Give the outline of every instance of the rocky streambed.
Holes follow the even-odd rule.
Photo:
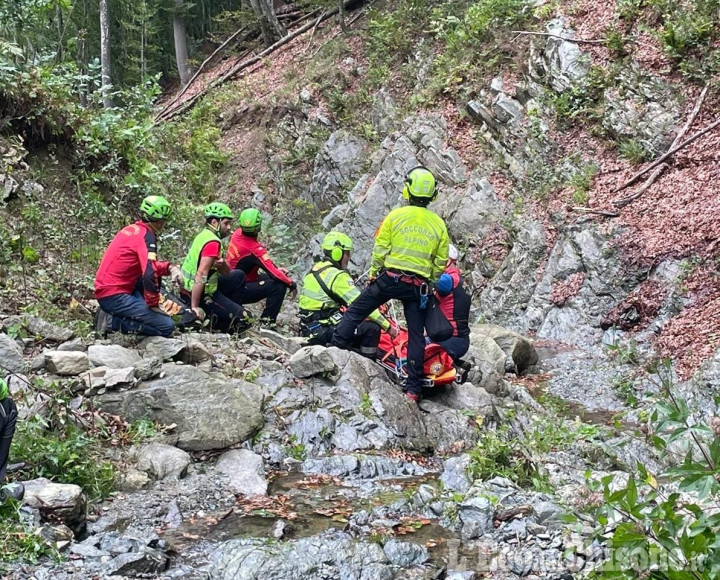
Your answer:
[[[63,557],[59,562],[17,563],[9,578],[211,578],[216,580],[254,578],[574,578],[596,565],[602,559],[602,546],[591,538],[594,525],[588,509],[596,499],[586,485],[586,471],[596,480],[613,472],[619,484],[625,479],[622,469],[643,450],[625,451],[634,431],[600,427],[545,411],[515,379],[515,372],[542,378],[542,389],[564,395],[569,373],[587,373],[583,385],[601,384],[611,365],[589,364],[583,367],[562,348],[542,346],[540,361],[530,340],[499,327],[475,326],[470,356],[473,366],[468,382],[427,395],[420,409],[410,403],[377,365],[353,353],[319,347],[303,347],[299,340],[266,330],[239,340],[223,335],[195,335],[130,343],[120,337],[90,344],[70,338],[29,358],[31,343],[4,351],[5,361],[77,387],[78,405],[89,398],[106,412],[129,420],[150,419],[167,427],[159,437],[113,455],[120,467],[118,491],[86,512],[83,489],[40,480],[29,484],[22,511],[58,547]],[[491,435],[505,430],[508,442],[523,434],[537,448],[513,448],[504,464],[496,446],[504,440]],[[522,488],[505,475],[520,472],[518,462],[534,463],[539,480]]]

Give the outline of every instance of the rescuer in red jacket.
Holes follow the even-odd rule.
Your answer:
[[[94,292],[100,307],[95,329],[103,335],[109,330],[143,335],[170,337],[174,329],[174,321],[159,308],[161,276],[169,276],[180,282],[182,275],[179,268],[167,262],[157,260],[157,236],[162,230],[172,211],[170,204],[164,197],[151,195],[143,199],[140,208],[141,220],[127,226],[118,232],[106,250],[95,278]],[[107,315],[111,316],[110,322]]]
[[[458,251],[454,245],[450,244],[446,269],[436,284],[436,291],[440,308],[443,313],[453,328],[453,336],[439,343],[450,355],[456,364],[460,363],[461,357],[467,353],[470,344],[469,337],[470,333],[468,320],[471,304],[471,298],[466,291],[457,265]]]
[[[266,248],[257,239],[262,223],[262,215],[257,209],[248,208],[241,213],[239,219],[240,228],[236,229],[232,236],[227,253],[227,261],[231,269],[239,269],[245,272],[246,283],[243,298],[243,304],[251,304],[266,299],[265,306],[260,319],[260,325],[274,326],[288,288],[294,293],[296,285],[289,277],[286,269],[277,267],[270,258]]]

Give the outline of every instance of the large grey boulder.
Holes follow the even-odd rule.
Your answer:
[[[458,514],[461,525],[461,537],[465,540],[477,538],[492,530],[495,510],[495,507],[488,497],[478,496],[467,499],[458,505]]]
[[[14,373],[23,373],[27,369],[23,358],[23,350],[14,339],[4,333],[0,333],[0,364],[8,371]]]
[[[144,351],[146,356],[155,356],[164,362],[172,359],[178,355],[186,346],[185,340],[155,336],[153,337],[148,337],[142,341],[138,347],[139,351]]]
[[[259,495],[267,495],[268,482],[265,476],[265,467],[262,457],[246,449],[228,451],[219,457],[215,469],[229,477],[231,486],[235,492],[248,496]]]
[[[133,367],[142,360],[140,354],[135,350],[118,345],[100,345],[96,344],[89,347],[88,352],[89,359],[93,366],[106,366],[110,368],[120,368]]]
[[[459,445],[466,448],[471,446],[478,440],[478,430],[477,425],[495,414],[493,399],[485,389],[472,383],[467,382],[460,385],[455,385],[449,388],[439,389],[435,392],[430,391],[420,404],[427,413],[422,413],[424,426],[427,434],[434,443],[434,449],[443,452],[448,452]]]
[[[138,388],[123,392],[105,394],[99,398],[99,405],[109,412],[120,415],[130,421],[147,418],[169,425],[176,424],[177,447],[187,450],[221,449],[247,440],[263,425],[263,418],[261,412],[262,399],[256,386],[241,380],[215,378],[192,366],[171,364],[163,366],[166,374],[163,378],[144,383]]]
[[[379,544],[356,541],[349,535],[343,532],[332,530],[319,535],[283,543],[272,544],[265,540],[253,539],[230,540],[221,545],[210,557],[209,576],[211,580],[257,580],[269,578],[276,580],[299,580],[307,578],[334,578],[368,580],[391,580],[394,575],[387,556]]]
[[[500,375],[505,373],[506,362],[507,356],[501,347],[488,335],[475,332],[471,329],[470,340],[470,348],[467,354],[464,358],[475,364],[479,361],[485,361]]]
[[[492,339],[501,348],[504,353],[512,362],[518,373],[520,373],[538,362],[538,355],[531,340],[513,331],[497,325],[487,324],[471,325],[471,333],[478,335],[483,335]]]
[[[297,378],[305,378],[317,375],[329,374],[336,371],[336,365],[332,357],[327,348],[318,345],[314,345],[301,348],[290,357],[289,364],[291,369]]]
[[[45,353],[45,366],[48,371],[57,375],[66,376],[76,376],[88,370],[89,366],[89,360],[86,353],[77,351],[49,351]]]
[[[55,325],[46,321],[41,318],[29,315],[23,315],[21,316],[12,316],[5,319],[4,324],[7,326],[19,325],[26,329],[28,333],[32,336],[41,338],[51,342],[61,343],[72,339],[75,335],[72,330]]]
[[[79,337],[75,337],[57,346],[57,351],[86,351],[87,347],[83,341],[83,339]]]
[[[445,460],[443,472],[439,478],[443,484],[444,489],[453,492],[465,493],[469,490],[472,484],[468,471],[471,461],[470,455],[465,454],[455,457],[451,457]]]
[[[385,553],[391,563],[402,568],[423,565],[428,559],[428,553],[426,547],[414,543],[391,539],[383,547]]]
[[[191,457],[187,452],[172,446],[159,443],[150,443],[141,447],[138,452],[137,469],[150,474],[158,480],[169,478],[179,479],[185,476],[188,467],[192,461]]]
[[[434,449],[448,451],[456,447],[458,443],[471,445],[478,439],[478,430],[467,418],[468,411],[481,418],[493,413],[492,399],[482,387],[469,383],[429,393],[427,398],[421,402],[424,412],[404,395],[400,387],[389,381],[384,369],[374,362],[355,353],[330,347],[324,350],[337,368],[333,374],[313,376],[305,379],[302,386],[283,385],[272,396],[272,414],[267,415],[267,423],[273,425],[279,413],[298,446],[310,457],[332,453],[336,450],[354,451],[380,449],[402,448],[422,452]],[[255,451],[268,451],[262,446]],[[498,376],[487,372],[487,376]]]
[[[122,385],[128,385],[134,382],[135,371],[134,367],[125,367],[127,368],[107,369],[103,377],[106,388],[111,389],[117,388]]]
[[[25,490],[23,503],[39,510],[47,517],[55,517],[63,522],[75,531],[81,530],[85,524],[87,501],[82,489],[79,485],[55,483],[45,478],[39,478],[24,482]]]

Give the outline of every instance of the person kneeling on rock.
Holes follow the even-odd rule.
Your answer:
[[[303,287],[299,300],[301,331],[302,335],[310,338],[310,344],[327,345],[331,340],[336,326],[342,318],[341,308],[352,303],[360,294],[347,270],[354,242],[346,235],[340,232],[331,231],[325,237],[321,245],[326,259],[315,264],[303,280]],[[357,327],[351,340],[351,345],[366,357],[374,358],[377,352],[381,329],[387,330],[393,338],[397,336],[398,328],[382,315],[379,311],[375,310]]]
[[[460,271],[457,265],[459,253],[455,245],[449,244],[448,257],[444,273],[440,277],[436,285],[436,292],[439,308],[449,323],[452,329],[452,336],[446,339],[437,342],[445,349],[452,358],[455,364],[461,368],[464,382],[470,369],[470,364],[460,359],[469,351],[470,341],[469,317],[471,306],[471,298],[465,289]],[[434,339],[430,334],[429,338]]]

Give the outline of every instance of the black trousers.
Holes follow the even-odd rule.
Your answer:
[[[370,358],[374,358],[377,353],[381,329],[376,323],[364,320],[358,326],[355,330],[349,341],[349,346],[354,349],[358,350],[361,354]],[[336,326],[324,326],[315,334],[310,337],[310,344],[326,346],[331,343]]]
[[[17,417],[17,409],[15,403],[11,398],[8,397],[0,401],[0,484],[5,480],[7,465],[11,443],[15,432]]]
[[[348,348],[354,331],[369,314],[390,299],[399,299],[403,304],[408,331],[408,346],[407,350],[408,372],[407,388],[408,392],[419,395],[422,389],[423,367],[425,348],[424,330],[426,310],[420,308],[420,295],[419,286],[393,278],[386,274],[382,274],[362,292],[360,296],[352,303],[335,330],[331,345],[341,348]]]
[[[228,332],[239,331],[247,329],[247,313],[242,305],[246,286],[245,273],[241,270],[232,270],[228,276],[218,276],[218,289],[211,297],[203,297],[201,306],[210,318],[212,329]]]
[[[288,288],[287,285],[263,273],[256,282],[245,282],[245,291],[243,299],[243,304],[254,304],[266,298],[265,306],[260,319],[265,319],[271,322],[275,322],[280,311]]]

